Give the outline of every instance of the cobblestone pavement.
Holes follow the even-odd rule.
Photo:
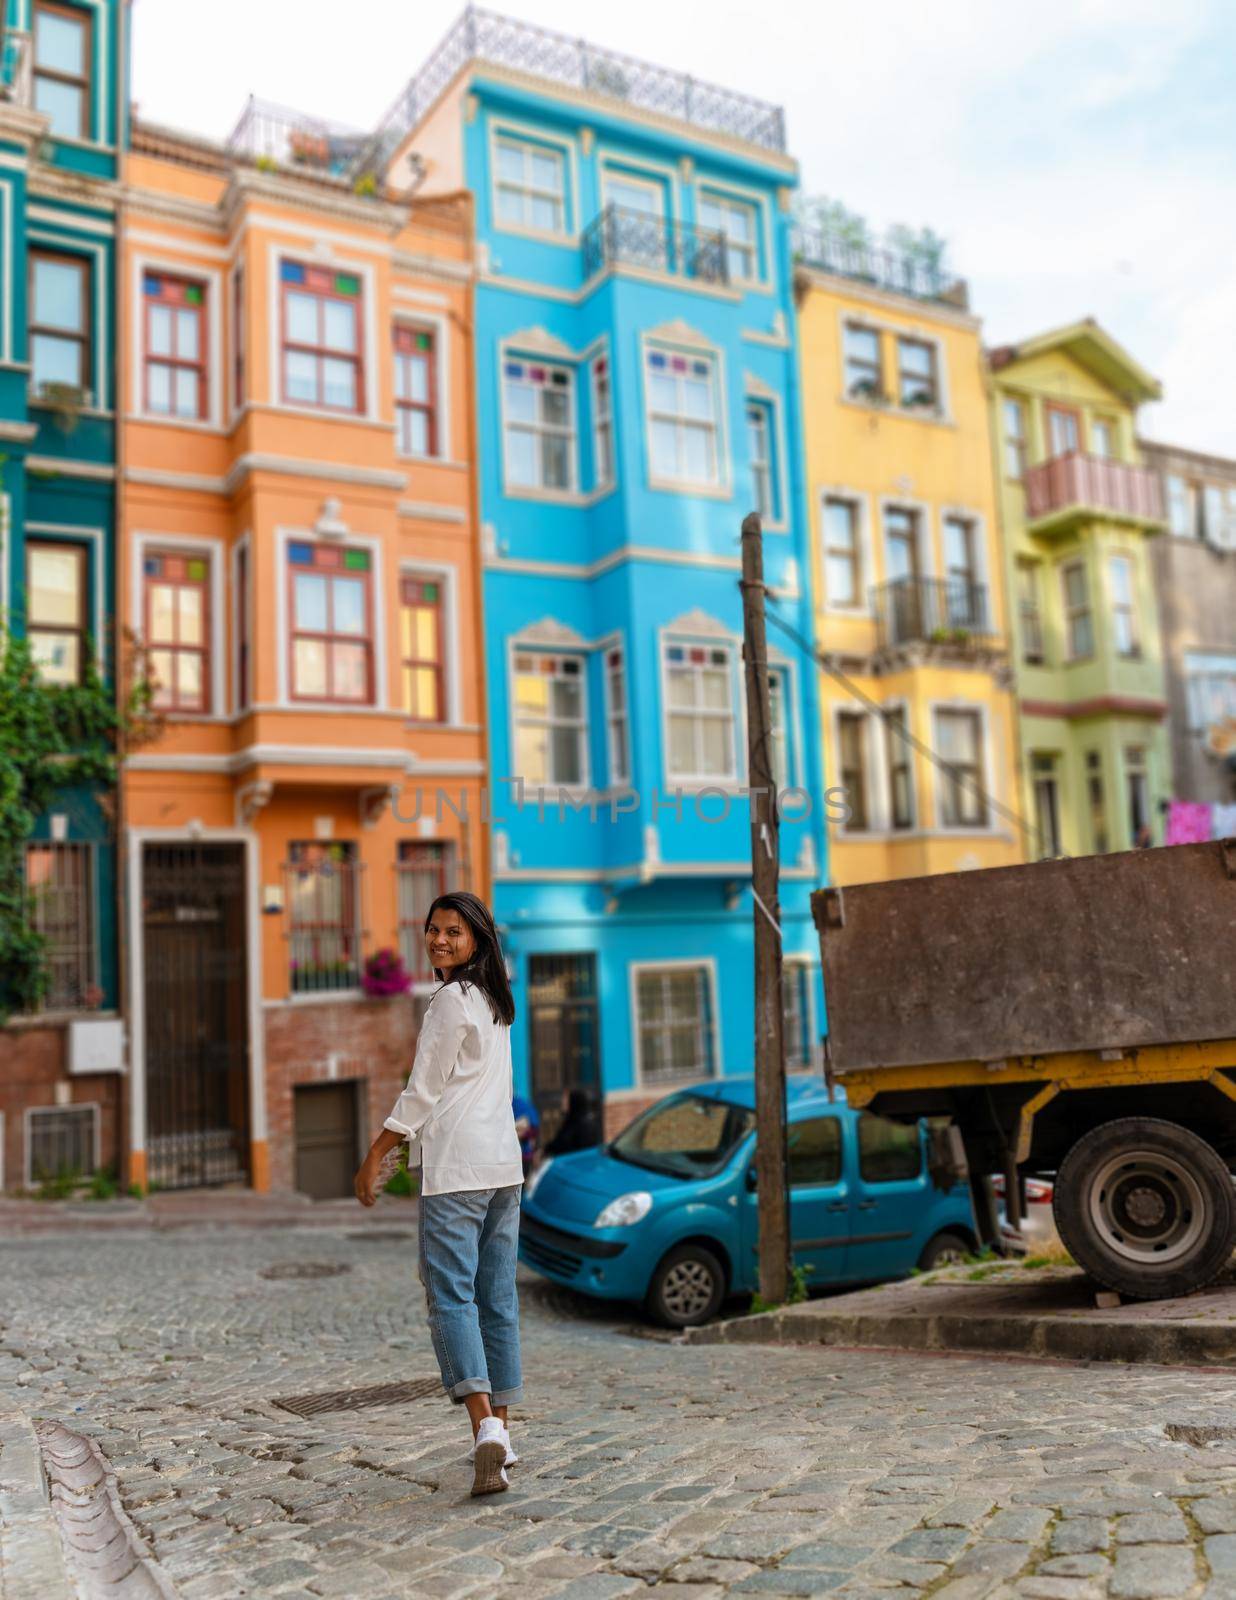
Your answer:
[[[508,1494],[472,1501],[463,1414],[440,1399],[302,1419],[271,1404],[274,1397],[423,1377],[434,1372],[410,1232],[213,1230],[27,1238],[0,1242],[0,1411],[60,1422],[94,1441],[115,1474],[120,1502],[170,1590],[185,1600],[257,1596],[451,1600],[457,1596],[611,1600],[657,1588],[672,1600],[717,1600],[723,1595],[933,1596],[933,1600],[1161,1600],[1177,1596],[1236,1597],[1236,1374],[1156,1368],[1087,1367],[807,1348],[687,1347],[617,1332],[626,1313],[578,1314],[567,1296],[524,1295],[527,1402],[512,1418],[521,1459]],[[291,1263],[347,1268],[329,1277],[261,1276]],[[18,1593],[21,1574],[10,1571],[3,1595]]]

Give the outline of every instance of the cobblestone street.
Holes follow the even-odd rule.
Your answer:
[[[799,1348],[689,1347],[632,1335],[628,1313],[599,1315],[527,1283],[524,1301],[526,1403],[511,1419],[520,1460],[508,1494],[472,1501],[465,1419],[442,1399],[301,1418],[272,1403],[279,1397],[434,1376],[411,1233],[402,1212],[398,1228],[179,1230],[10,1239],[0,1246],[0,1412],[58,1421],[92,1439],[116,1477],[120,1502],[172,1593],[190,1600],[247,1596],[402,1597],[508,1596],[606,1600],[656,1587],[678,1600],[737,1595],[932,1595],[940,1600],[1236,1597],[1236,1375],[1190,1370],[1060,1365]],[[39,1594],[12,1560],[0,1594]]]

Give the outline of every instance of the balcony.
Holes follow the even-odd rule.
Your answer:
[[[729,279],[726,243],[722,233],[669,222],[664,218],[607,205],[582,234],[581,247],[585,282],[608,267],[621,264],[661,274],[672,274],[712,285],[728,285]]]
[[[1074,450],[1050,459],[1026,470],[1025,481],[1027,531],[1041,536],[1070,533],[1081,523],[1092,521],[1120,522],[1154,531],[1165,522],[1161,483],[1157,474],[1147,468]]]
[[[876,586],[872,592],[877,628],[877,649],[886,650],[912,644],[924,644],[969,654],[979,651],[1003,650],[1005,644],[991,622],[987,586],[960,579],[939,579],[906,577]]]
[[[792,236],[793,259],[799,265],[925,301],[945,302],[965,308],[968,302],[967,284],[932,264],[902,252],[867,242],[855,242],[828,230],[796,227]]]

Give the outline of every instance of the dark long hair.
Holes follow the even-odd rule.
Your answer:
[[[445,983],[466,982],[479,988],[488,1001],[494,1021],[512,1025],[515,1015],[515,1007],[493,915],[484,901],[470,891],[457,891],[439,896],[432,902],[425,919],[425,931],[440,906],[456,911],[470,927],[475,941],[475,950],[468,962],[454,968],[444,980],[442,969],[434,969],[435,975]]]

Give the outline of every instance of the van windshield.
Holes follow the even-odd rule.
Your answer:
[[[725,1166],[738,1146],[755,1125],[754,1111],[709,1097],[687,1094],[661,1101],[633,1121],[610,1145],[610,1153],[633,1164],[684,1178],[713,1176]]]

